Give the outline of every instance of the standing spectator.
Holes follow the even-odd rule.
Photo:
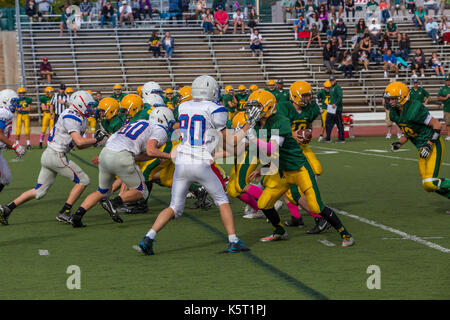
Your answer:
[[[46,80],[48,85],[50,84],[52,80],[52,76],[54,75],[50,62],[48,62],[48,58],[47,57],[43,57],[43,61],[40,64],[40,72],[41,78]]]
[[[29,17],[30,21],[30,23],[32,23],[35,16],[36,18],[37,14],[37,8],[35,3],[34,0],[31,0],[27,1],[25,8],[26,15]]]
[[[373,45],[378,45],[379,42],[381,37],[381,25],[376,22],[378,21],[374,18],[373,17],[371,23],[368,27],[369,34]]]
[[[373,20],[371,19],[375,18],[377,19],[379,15],[377,14],[379,11],[379,4],[373,0],[369,0],[366,5],[366,21]]]
[[[92,20],[92,16],[93,12],[92,8],[92,3],[87,0],[83,0],[80,5],[80,10],[83,21],[87,21],[87,19],[90,23]]]
[[[285,24],[287,20],[287,13],[289,13],[292,20],[293,17],[294,19],[294,11],[293,0],[281,0],[281,4],[283,21]]]
[[[437,99],[443,104],[444,118],[447,134],[446,140],[449,141],[450,139],[450,75],[447,75],[445,79],[445,83],[444,84],[440,89],[437,95]]]
[[[363,18],[361,18],[360,20],[359,18],[358,24],[355,25],[355,34],[352,38],[352,42],[355,44],[359,43],[365,36],[367,32],[367,27]]]
[[[211,12],[211,9],[207,7],[206,12],[203,16],[202,14],[202,16],[204,32],[206,34],[213,34],[213,26],[214,18]]]
[[[426,13],[422,6],[419,6],[415,12],[414,13],[413,21],[416,28],[424,29],[424,27],[426,19],[427,18]]]
[[[256,12],[255,8],[252,7],[249,12],[248,17],[248,26],[252,35],[254,28],[256,28],[258,20],[258,16]]]
[[[55,116],[54,117],[54,121],[56,125],[56,123],[60,114],[69,106],[68,99],[69,101],[69,97],[65,92],[66,88],[66,84],[60,84],[60,86],[58,90],[58,93],[54,94],[51,101],[50,102],[50,113]]]
[[[55,0],[36,0],[36,4],[38,4],[38,10],[39,22],[46,21],[47,21],[47,18],[43,19],[43,16],[48,15],[51,10],[51,3],[55,2],[53,1]]]
[[[425,55],[424,54],[422,50],[423,49],[418,48],[415,53],[415,55],[413,58],[412,64],[413,68],[412,70],[413,74],[412,78],[417,78],[417,71],[420,71],[421,73],[421,77],[425,77],[424,71],[426,67]]]
[[[156,10],[152,9],[152,6],[150,0],[139,0],[139,7],[140,13],[139,11],[140,16],[142,16],[144,21],[145,21],[147,14],[149,17],[149,21],[152,21],[152,13],[156,11]]]
[[[354,0],[345,0],[345,8],[347,21],[350,21],[349,14],[349,12],[352,12],[352,19],[354,23],[355,21],[355,10],[356,12],[355,4]]]
[[[105,20],[106,21],[111,21],[114,29],[116,26],[116,16],[114,8],[112,7],[110,2],[108,0],[102,10],[100,22],[100,26],[103,28]]]
[[[418,101],[423,104],[426,105],[428,104],[431,98],[431,97],[428,91],[422,87],[419,86],[419,82],[417,78],[413,79],[413,87],[409,89],[409,93],[410,97],[409,100],[414,101]]]
[[[397,58],[392,54],[392,50],[391,49],[387,49],[387,52],[383,55],[384,69],[384,77],[387,78],[388,76],[388,71],[390,71],[394,70],[396,75],[395,77],[398,78],[399,69],[397,63]]]
[[[236,12],[233,15],[233,19],[234,23],[233,28],[233,33],[237,33],[237,29],[238,25],[241,29],[241,34],[245,33],[245,29],[244,18],[243,13],[242,13],[240,8],[237,8]]]
[[[443,16],[440,24],[439,29],[440,30],[444,45],[447,45],[450,41],[450,24],[447,20],[447,16]]]
[[[330,96],[330,102],[327,108],[326,126],[326,130],[327,136],[325,142],[331,142],[331,133],[334,125],[337,125],[338,131],[338,139],[337,143],[345,143],[344,132],[344,128],[342,120],[342,108],[343,110],[342,101],[343,94],[342,89],[337,82],[335,75],[331,75],[329,79],[331,83]]]
[[[425,10],[427,15],[429,15],[429,10],[433,9],[434,11],[434,16],[438,15],[439,11],[439,7],[436,1],[437,0],[424,0],[423,4],[424,10]]]
[[[333,36],[336,36],[339,42],[339,47],[340,49],[343,45],[346,39],[347,35],[347,28],[342,18],[340,18],[338,23],[335,27],[333,31]]]
[[[162,40],[162,45],[165,52],[165,57],[170,59],[171,58],[174,50],[174,39],[171,35],[169,31],[165,31],[165,36]]]
[[[318,29],[316,24],[313,24],[310,31],[310,35],[307,46],[307,49],[309,49],[311,44],[314,40],[317,40],[318,42],[319,47],[322,47],[320,35],[320,31]]]
[[[391,40],[395,39],[399,42],[400,42],[401,36],[396,23],[394,23],[392,18],[389,18],[386,27],[386,31],[385,29],[386,34],[389,38]]]
[[[324,32],[325,33],[327,31],[329,22],[328,19],[328,10],[327,12],[326,6],[322,5],[319,8],[318,17],[322,24],[322,29],[321,27],[320,32]]]
[[[214,13],[214,18],[216,26],[216,27],[219,31],[220,34],[226,33],[227,28],[228,30],[229,24],[229,16],[227,12],[223,10],[223,7],[220,3],[217,7],[218,10]]]
[[[300,15],[304,16],[305,12],[305,2],[302,0],[297,0],[295,3],[294,8],[296,13],[296,17],[297,19]]]
[[[160,49],[161,44],[160,37],[158,33],[158,31],[154,30],[156,31],[153,31],[151,36],[149,39],[149,51],[153,52],[153,58],[159,58],[161,54]]]
[[[332,74],[333,73],[335,68],[334,64],[336,59],[336,52],[333,47],[331,41],[328,41],[325,46],[323,50],[323,63],[327,69],[327,72]]]
[[[124,20],[128,20],[131,24],[133,28],[134,26],[134,19],[131,7],[128,4],[126,0],[122,1],[122,5],[119,9],[119,27],[121,27]]]
[[[431,61],[431,66],[432,68],[435,72],[437,77],[441,77],[441,75],[443,79],[446,75],[444,69],[440,60],[437,55],[437,53],[435,50],[432,54]]]
[[[313,0],[307,0],[307,4],[305,6],[305,18],[308,25],[310,22],[310,16],[317,11],[317,7],[313,2]]]
[[[331,13],[336,13],[337,11],[337,15],[338,19],[340,19],[343,12],[344,6],[344,0],[329,0],[329,9]]]
[[[388,18],[390,18],[389,5],[389,3],[385,0],[380,0],[379,8],[380,10],[380,21],[384,24],[386,23]]]
[[[295,40],[298,40],[298,36],[299,32],[303,32],[306,31],[306,21],[304,20],[302,15],[300,15],[294,22],[293,28],[294,30],[294,34]]]
[[[402,33],[401,36],[401,38],[399,42],[399,56],[405,61],[407,61],[409,59],[409,55],[411,51],[410,44],[410,40],[407,34],[406,33]]]
[[[434,22],[432,17],[428,17],[427,22],[425,26],[425,29],[428,36],[432,39],[434,45],[435,44],[436,44],[438,39],[439,39],[438,33],[439,31],[439,27],[436,21],[435,20]]]
[[[342,71],[344,72],[344,77],[347,78],[353,78],[353,71],[354,67],[353,64],[352,55],[348,50],[344,52],[344,55],[341,62]]]
[[[255,28],[253,33],[251,34],[250,41],[250,45],[252,52],[252,56],[255,57],[256,55],[256,49],[259,49],[259,54],[262,58],[263,54],[263,48],[262,43],[263,41],[262,36],[259,32],[259,30]]]

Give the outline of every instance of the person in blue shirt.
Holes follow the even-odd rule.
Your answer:
[[[295,40],[298,40],[298,32],[301,31],[305,31],[306,29],[306,21],[304,20],[302,15],[301,14],[298,18],[298,19],[295,20],[293,25],[294,31]]]
[[[384,69],[384,77],[387,78],[388,76],[388,71],[390,71],[394,70],[396,75],[396,78],[398,78],[399,69],[397,63],[397,57],[392,54],[392,50],[390,49],[388,49],[386,53],[386,54],[383,55]]]

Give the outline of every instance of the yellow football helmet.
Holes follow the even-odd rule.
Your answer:
[[[261,109],[261,118],[268,118],[276,112],[276,100],[275,96],[271,93],[265,90],[256,90],[250,94],[246,103],[246,108],[257,107]]]
[[[385,99],[396,98],[397,98],[398,104],[403,106],[409,99],[409,90],[407,86],[404,83],[400,82],[393,82],[386,87],[384,97]],[[397,105],[392,105],[395,106]]]
[[[326,81],[325,81],[323,85],[325,89],[326,88],[331,88],[332,85],[330,81],[328,80]]]
[[[189,101],[193,99],[192,96],[192,90],[190,86],[186,86],[179,89],[178,94],[179,92],[180,97],[178,101],[178,105],[179,104],[183,102]]]
[[[268,86],[276,86],[276,81],[274,80],[269,80],[267,83]]]
[[[170,88],[169,88],[165,90],[165,94],[168,95],[169,94],[173,94],[173,90]]]
[[[128,112],[126,117],[131,118],[135,116],[143,107],[143,101],[141,97],[136,94],[128,94],[121,100],[120,105],[120,109],[126,109]]]
[[[87,90],[88,93],[92,96],[93,96],[93,92],[91,90]]]
[[[246,90],[246,86],[244,85],[239,85],[238,90],[239,91],[245,91]]]
[[[255,91],[259,89],[257,85],[255,84],[254,84],[250,86],[250,90],[251,92]]]
[[[234,90],[233,86],[229,85],[225,87],[225,93],[228,94],[230,94],[233,90],[234,92]]]
[[[312,88],[310,84],[308,82],[304,81],[296,81],[291,85],[289,90],[290,96],[291,101],[295,103],[300,106],[304,106],[306,104],[305,103],[304,99],[306,95],[308,95],[312,96]]]
[[[65,93],[68,94],[68,95],[73,93],[74,92],[72,88],[68,87],[67,89],[66,87]]]
[[[245,112],[244,111],[240,111],[242,112],[239,112],[233,117],[232,122],[232,127],[236,129],[237,128],[242,128],[247,122],[247,116]]]
[[[54,91],[55,90],[51,87],[50,86],[46,87],[44,91],[47,96],[51,96]]]
[[[99,102],[98,109],[102,120],[110,120],[115,116],[117,115],[120,105],[119,107],[119,103],[116,99],[109,97],[103,99]]]
[[[142,85],[138,87],[137,89],[137,93],[141,98],[142,96],[142,90],[143,86]]]
[[[18,94],[25,93],[26,93],[26,89],[22,87],[18,88],[17,92]]]
[[[113,90],[122,90],[122,86],[119,84],[117,84],[113,86]]]

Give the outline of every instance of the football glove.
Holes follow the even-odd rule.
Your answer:
[[[425,144],[419,148],[419,154],[420,158],[421,158],[425,159],[429,157],[432,151],[432,146],[428,144]]]
[[[252,126],[246,133],[246,136],[248,140],[249,141],[254,140],[252,139],[257,138],[257,136],[255,135],[255,131]]]
[[[12,146],[12,148],[15,152],[18,159],[19,157],[19,159],[24,156],[26,152],[25,148],[21,146],[18,142],[15,142]]]
[[[94,137],[97,141],[97,144],[103,140],[104,138],[108,136],[108,133],[102,129],[98,129],[95,133]]]
[[[402,144],[399,142],[393,142],[391,145],[391,150],[392,152],[396,151],[401,148]]]
[[[247,122],[250,126],[250,128],[253,128],[260,119],[261,109],[257,107],[246,108]]]

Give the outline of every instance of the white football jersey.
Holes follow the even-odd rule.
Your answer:
[[[4,134],[5,135],[7,139],[9,139],[12,131],[12,123],[13,115],[11,111],[7,108],[0,106],[0,129],[2,129]],[[7,147],[4,143],[0,141],[0,149],[4,149]]]
[[[223,105],[209,101],[196,101],[190,100],[179,105],[178,110],[179,117],[181,142],[178,148],[177,161],[185,162],[209,162],[213,159],[212,155],[217,144],[220,140],[220,133],[226,126],[228,118],[228,111]]]
[[[129,124],[123,127],[109,138],[105,146],[107,148],[114,151],[123,151],[125,150],[130,152],[135,156],[145,152],[146,150],[146,145],[148,140],[155,140],[158,142],[157,147],[161,147],[166,142],[168,137],[166,131],[162,126],[146,120],[141,120]]]
[[[75,145],[71,136],[70,133],[77,132],[82,136],[86,130],[88,124],[88,120],[84,117],[78,113],[70,109],[65,109],[59,116],[58,120],[53,128],[51,133],[48,138],[48,147],[55,151],[65,153],[71,150]]]

